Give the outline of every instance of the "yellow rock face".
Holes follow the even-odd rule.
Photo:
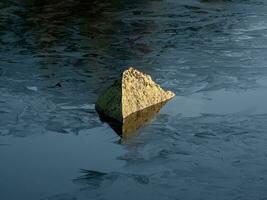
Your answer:
[[[127,70],[123,72],[122,79],[122,114],[123,118],[124,118],[131,114],[151,106],[158,103],[166,101],[175,96],[173,92],[168,91],[164,91],[160,86],[153,81],[150,76],[143,73],[131,67]]]
[[[153,81],[150,76],[143,73],[131,67],[122,73],[121,78],[112,85],[101,95],[97,101],[96,105],[96,109],[103,114],[113,119],[123,122],[125,118],[131,114],[149,107],[156,104],[167,101],[176,95],[170,91],[165,91],[157,84]]]

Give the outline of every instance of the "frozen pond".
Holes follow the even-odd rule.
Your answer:
[[[135,1],[73,0],[23,0],[2,0],[0,4],[0,200],[120,200],[153,199],[166,200],[263,200],[267,199],[267,2],[263,0],[139,0]],[[175,92],[177,96],[165,105],[150,123],[140,129],[131,138],[121,139],[108,124],[101,121],[94,107],[98,94],[129,66],[133,66],[151,75],[162,87]]]

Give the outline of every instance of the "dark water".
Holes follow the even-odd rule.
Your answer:
[[[141,1],[53,0],[1,0],[0,5],[0,200],[87,200],[134,199],[185,200],[190,199],[219,200],[267,200],[267,24],[267,2],[263,0],[145,0]],[[121,71],[132,65],[149,74],[165,88],[173,91],[177,94],[176,98],[169,102],[147,126],[137,131],[136,135],[124,141],[105,123],[101,122],[94,108],[94,104],[99,93],[118,76]]]

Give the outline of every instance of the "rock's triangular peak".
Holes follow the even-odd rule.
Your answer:
[[[141,72],[131,67],[129,69],[123,72],[122,77],[122,114],[123,118],[124,118],[133,113],[151,106],[168,100],[175,96],[174,92],[169,91],[165,91],[157,84],[152,80],[150,76]]]
[[[125,118],[131,114],[149,107],[156,104],[167,101],[176,95],[170,91],[165,91],[157,84],[152,80],[150,76],[143,73],[131,67],[124,71],[119,79],[113,84],[108,88],[104,92],[98,99],[96,103],[96,109],[103,114],[113,119],[123,122]]]

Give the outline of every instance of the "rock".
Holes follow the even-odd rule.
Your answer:
[[[169,91],[165,91],[157,84],[152,80],[150,76],[143,73],[131,67],[122,73],[121,77],[110,86],[104,92],[98,99],[96,103],[96,110],[106,116],[121,122],[123,122],[126,117],[138,111],[142,110],[151,106],[168,100],[175,96],[174,92]]]
[[[159,103],[133,113],[123,119],[123,122],[119,122],[116,120],[114,120],[105,116],[100,113],[99,114],[101,121],[103,121],[107,122],[110,126],[118,135],[124,139],[126,139],[130,138],[135,135],[136,135],[135,131],[146,124],[147,123],[159,112],[161,108],[165,105],[166,101]]]

